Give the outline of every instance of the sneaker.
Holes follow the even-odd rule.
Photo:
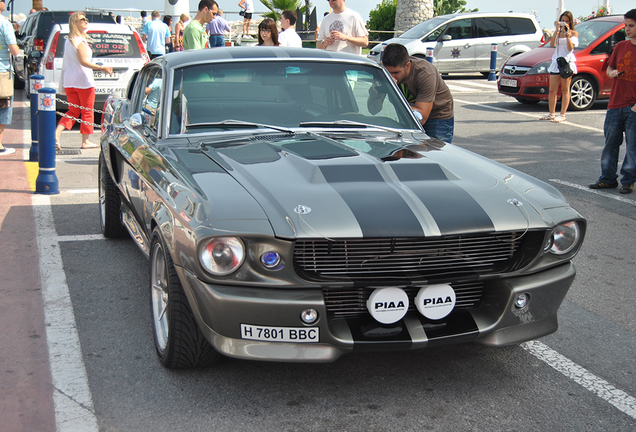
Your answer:
[[[252,36],[248,34],[249,35],[243,35],[242,38],[245,39],[253,39],[253,37]]]
[[[626,184],[622,184],[619,190],[619,193],[624,194],[629,194],[633,192],[633,187],[634,187],[633,183],[624,183]]]
[[[618,183],[615,179],[613,182],[609,183],[601,182],[600,180],[592,184],[588,185],[588,188],[595,189],[610,189],[618,187]]]
[[[0,151],[0,156],[9,155],[15,153],[15,149],[13,148],[6,148],[6,147],[1,150]]]

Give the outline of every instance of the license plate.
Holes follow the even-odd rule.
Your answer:
[[[502,78],[501,81],[501,85],[504,86],[513,87],[517,87],[517,81],[512,79],[506,79]]]
[[[119,74],[117,71],[113,71],[113,74],[111,75],[101,71],[93,71],[94,77],[94,79],[99,80],[115,80],[119,79]]]
[[[278,327],[258,326],[245,324],[241,324],[241,338],[244,339],[277,342],[308,343],[319,343],[319,328],[315,327],[302,327],[298,328],[290,327]]]

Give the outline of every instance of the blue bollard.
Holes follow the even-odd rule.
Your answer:
[[[37,98],[30,99],[31,119],[31,132],[32,144],[29,153],[29,161],[33,162],[37,162],[39,157],[38,135]],[[45,76],[35,74],[30,76],[30,94],[36,96],[45,78]]]
[[[497,80],[496,73],[497,51],[497,44],[492,42],[491,47],[490,72],[488,77],[488,81],[495,81]]]
[[[55,171],[55,160],[56,156],[55,143],[56,115],[55,109],[56,105],[55,97],[56,91],[51,88],[41,88],[37,95],[38,125],[39,149],[39,172],[36,181],[36,193],[52,195],[53,194],[59,194],[59,186],[57,177]]]
[[[433,62],[434,50],[435,49],[431,47],[427,47],[426,50],[426,60],[430,62],[432,64]]]

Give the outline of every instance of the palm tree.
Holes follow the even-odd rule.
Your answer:
[[[298,8],[303,13],[311,7],[311,3],[306,0],[261,0],[261,2],[264,6],[268,8],[270,12],[263,14],[264,17],[272,18],[276,21],[280,20],[282,12],[286,10],[296,11]],[[301,6],[302,3],[305,3],[305,6]]]
[[[398,0],[395,24],[395,30],[402,32],[407,30],[415,25],[433,17],[434,13],[434,0]]]

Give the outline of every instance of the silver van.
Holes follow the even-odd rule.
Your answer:
[[[433,48],[434,63],[440,73],[480,72],[487,74],[490,70],[491,44],[497,43],[497,70],[509,58],[537,47],[545,41],[544,33],[534,15],[521,13],[461,13],[438,16],[425,21],[411,28],[399,37],[390,39],[375,46],[368,54],[368,58],[380,63],[382,50],[388,43],[398,43],[404,45],[412,56],[425,58],[427,48]]]

